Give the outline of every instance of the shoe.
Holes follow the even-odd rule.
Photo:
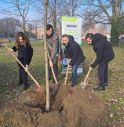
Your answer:
[[[78,84],[71,84],[72,87],[74,87]]]
[[[95,85],[97,86],[97,87],[101,85],[99,83]]]
[[[28,85],[24,85],[23,90],[27,90],[28,89]]]
[[[104,83],[104,86],[107,87],[108,87],[108,83]]]
[[[23,82],[22,84],[20,83],[18,83],[17,86],[23,86]]]
[[[105,90],[105,87],[101,86],[97,86],[99,87],[93,89],[94,91],[98,91]]]

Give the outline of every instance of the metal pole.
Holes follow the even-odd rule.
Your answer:
[[[46,33],[47,17],[47,12],[48,4],[48,0],[45,0],[45,11],[44,16],[45,14],[44,18],[45,16],[44,23],[44,43],[45,57],[45,65],[46,79],[46,105],[45,110],[48,111],[50,110],[50,99],[49,86],[48,73],[48,59],[47,55],[48,51],[47,50],[47,46]]]

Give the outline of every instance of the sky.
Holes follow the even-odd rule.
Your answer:
[[[15,18],[16,17],[17,19],[17,16],[15,16],[9,13],[11,11],[12,7],[13,6],[6,2],[10,0],[0,0],[0,19],[8,17],[12,17]],[[31,8],[27,16],[27,19],[34,20],[35,19],[36,21],[37,17],[39,17],[37,11],[36,13],[36,9],[35,11],[32,7],[32,10]]]
[[[3,9],[7,8],[6,4],[4,3],[6,2],[0,1],[0,18],[3,18],[5,15]]]

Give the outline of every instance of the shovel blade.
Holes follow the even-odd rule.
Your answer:
[[[43,92],[44,91],[43,87],[39,86],[36,85],[34,89],[36,92]]]
[[[81,82],[81,88],[84,89],[86,88],[87,84],[83,82],[82,84]]]

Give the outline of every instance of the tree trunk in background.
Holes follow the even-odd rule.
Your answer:
[[[111,42],[113,46],[117,46],[119,42],[119,21],[118,23],[121,13],[121,0],[111,0],[112,10],[111,26]]]
[[[22,27],[24,34],[26,31],[26,27],[25,26],[26,22],[25,24],[25,18],[23,18]]]
[[[56,32],[56,0],[54,0],[54,8],[52,12],[52,20],[54,29]]]
[[[118,19],[112,19],[111,24],[111,40],[112,46],[117,46],[119,42],[119,33],[118,29],[119,25],[118,23]]]

